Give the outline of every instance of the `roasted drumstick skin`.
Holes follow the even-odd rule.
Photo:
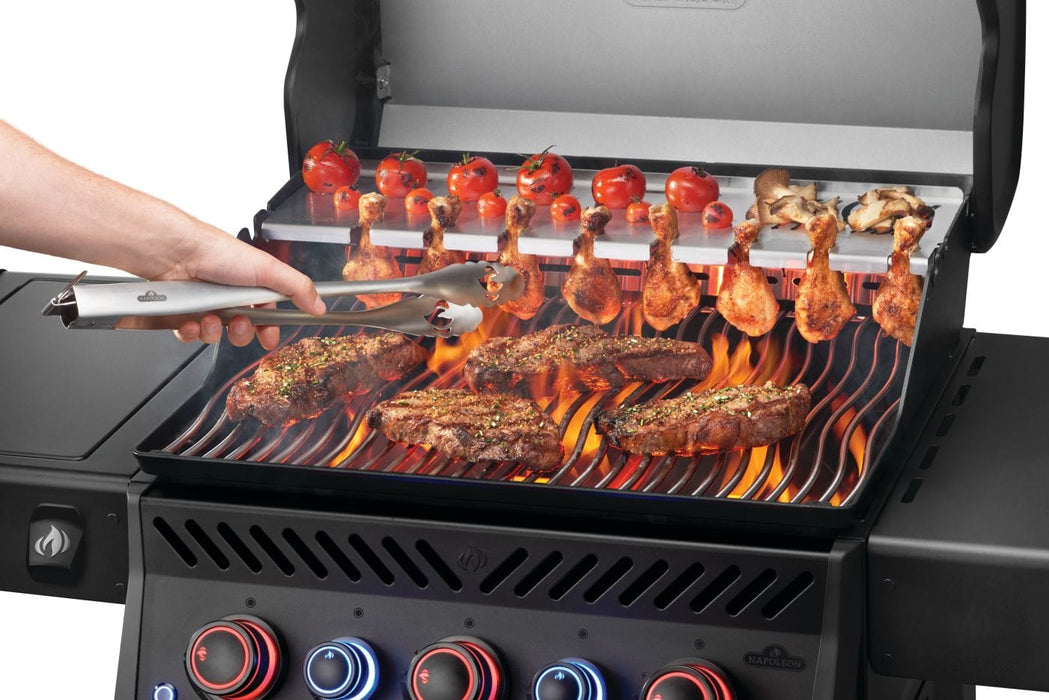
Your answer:
[[[872,306],[872,315],[887,334],[908,346],[912,345],[922,294],[922,278],[910,273],[910,256],[927,228],[927,222],[922,218],[911,216],[894,221],[894,249],[885,279],[876,293]]]
[[[795,305],[797,327],[802,336],[811,343],[835,338],[857,311],[850,299],[843,275],[839,272],[830,270],[829,253],[835,242],[838,232],[838,220],[831,213],[811,217],[806,226],[812,246],[809,262],[801,280]]]
[[[650,258],[645,270],[645,278],[642,295],[642,310],[646,322],[657,330],[665,330],[684,319],[699,303],[701,295],[701,285],[684,263],[676,262],[672,259],[672,245],[679,235],[676,209],[668,203],[649,208],[649,220],[656,237],[650,246]]]
[[[715,307],[726,320],[736,328],[753,337],[764,335],[774,328],[779,310],[779,306],[763,270],[750,265],[750,248],[760,232],[760,221],[753,219],[742,222],[734,229],[735,243],[732,249],[735,261],[727,267]]]
[[[575,251],[570,268],[562,285],[562,294],[571,308],[582,318],[598,325],[609,323],[618,316],[622,308],[622,290],[609,260],[594,257],[594,241],[596,236],[602,234],[611,217],[611,210],[603,206],[585,208],[581,214],[581,233],[574,241]]]
[[[431,199],[427,204],[428,209],[431,216],[431,225],[424,234],[424,243],[427,247],[423,255],[417,270],[417,274],[424,274],[441,269],[450,265],[466,262],[466,255],[460,251],[451,251],[446,249],[444,245],[444,234],[446,229],[455,226],[461,211],[461,203],[457,197],[449,197],[439,196]]]
[[[392,252],[386,247],[372,245],[369,235],[374,224],[383,218],[387,202],[386,197],[377,193],[370,193],[362,196],[359,203],[360,235],[358,245],[348,251],[348,259],[342,271],[342,277],[346,280],[377,280],[401,278],[402,273]],[[403,296],[399,293],[381,293],[357,297],[369,308],[384,306],[398,301]]]
[[[527,320],[535,315],[545,300],[545,278],[537,259],[534,255],[519,253],[519,239],[522,232],[527,229],[535,212],[535,203],[516,194],[509,200],[506,211],[506,229],[499,241],[500,250],[498,260],[500,264],[513,268],[520,274],[524,281],[524,290],[520,296],[501,305],[501,308],[519,318]]]

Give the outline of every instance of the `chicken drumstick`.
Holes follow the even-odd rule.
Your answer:
[[[398,278],[403,275],[391,251],[387,247],[371,245],[370,236],[371,228],[384,214],[387,202],[386,197],[377,193],[370,193],[362,196],[359,202],[360,237],[357,247],[349,250],[347,262],[341,272],[344,280],[377,280]],[[369,309],[397,302],[401,297],[401,293],[379,293],[381,294],[362,295],[358,297]]]
[[[728,265],[716,303],[717,310],[734,327],[753,337],[761,336],[771,331],[776,322],[779,306],[763,270],[750,265],[750,248],[760,232],[761,222],[755,218],[740,223],[734,230],[736,244],[731,248],[736,263]]]
[[[671,251],[672,244],[679,236],[677,215],[674,207],[667,203],[649,208],[649,219],[656,237],[650,246],[650,258],[645,270],[645,278],[642,296],[642,310],[646,322],[657,330],[665,330],[685,318],[699,303],[701,295],[700,283],[692,274],[687,265],[673,261]]]
[[[927,228],[927,221],[914,215],[894,221],[894,250],[886,277],[876,293],[872,307],[872,315],[887,334],[908,346],[912,344],[922,292],[922,278],[910,273],[910,256]]]
[[[460,251],[448,251],[444,245],[444,234],[446,229],[455,225],[461,212],[461,201],[456,197],[437,196],[432,198],[426,205],[431,216],[431,225],[424,234],[423,243],[427,246],[417,270],[417,274],[424,274],[438,270],[453,264],[458,264],[467,261],[464,253]]]
[[[618,280],[608,260],[595,258],[594,253],[594,238],[603,232],[611,217],[610,210],[603,206],[585,208],[581,214],[581,233],[574,241],[575,253],[569,270],[562,285],[562,294],[571,308],[581,317],[598,325],[610,322],[620,313],[622,306],[622,291]]]
[[[529,225],[536,208],[535,203],[516,194],[509,200],[506,212],[506,229],[500,238],[499,263],[517,270],[524,281],[524,289],[520,296],[503,304],[501,308],[522,319],[530,319],[535,315],[545,300],[545,278],[534,255],[519,253],[519,236]]]
[[[856,313],[856,309],[851,302],[843,276],[840,272],[830,270],[829,251],[834,246],[838,231],[838,219],[832,214],[823,214],[810,218],[806,224],[812,247],[809,262],[801,280],[795,306],[797,327],[802,336],[811,343],[833,339]]]

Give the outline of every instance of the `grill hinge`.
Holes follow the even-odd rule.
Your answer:
[[[391,65],[389,63],[378,66],[376,70],[376,95],[379,100],[383,102],[387,101],[392,97],[391,80]]]

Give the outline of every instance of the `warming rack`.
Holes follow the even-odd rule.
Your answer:
[[[311,193],[302,186],[278,205],[261,224],[262,237],[272,240],[349,244],[351,228],[357,225],[357,212],[336,212],[331,195]],[[945,240],[963,206],[963,190],[952,186],[911,185],[917,195],[936,211],[933,222],[910,259],[913,274],[925,276],[933,251]],[[674,259],[691,265],[725,265],[733,242],[732,229],[710,230],[703,227],[700,213],[682,213],[678,215],[681,236],[673,248]],[[831,268],[845,272],[884,274],[892,248],[892,235],[854,232],[846,226],[830,255]],[[804,269],[810,245],[804,229],[796,224],[764,227],[751,252],[751,263],[766,268]],[[578,233],[578,222],[553,222],[546,207],[538,207],[529,229],[519,239],[522,253],[565,258],[573,254],[573,241]],[[606,234],[595,242],[595,256],[622,261],[648,261],[652,231],[648,224],[629,224],[619,211],[606,228]],[[464,206],[457,226],[446,231],[444,244],[450,249],[481,253],[496,253],[499,234],[506,228],[501,218],[479,218],[475,206]],[[398,248],[422,248],[428,215],[407,216],[401,199],[390,199],[384,220],[372,230],[372,243]],[[871,188],[907,184],[898,182],[872,183],[816,180],[820,201],[840,197],[840,212]],[[754,200],[752,178],[719,176],[721,198],[733,211],[738,223]],[[571,193],[585,206],[593,201],[589,186],[596,170],[574,169],[576,185]],[[646,172],[647,200],[654,204],[664,201],[665,173]],[[428,162],[429,188],[436,195],[446,193],[444,186],[449,165]],[[498,166],[500,188],[507,198],[516,191],[516,167]],[[364,161],[359,183],[363,191],[373,191],[375,161]],[[811,180],[795,178],[794,183],[805,184]]]

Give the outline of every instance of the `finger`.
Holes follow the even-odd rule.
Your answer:
[[[200,331],[199,338],[201,342],[208,343],[216,343],[222,338],[222,325],[220,320],[217,315],[210,314],[203,317],[200,322]]]
[[[255,329],[260,345],[267,350],[273,350],[278,346],[280,339],[280,334],[279,327],[275,326],[260,326]]]
[[[251,343],[255,336],[255,329],[247,317],[240,315],[232,318],[229,323],[227,329],[227,333],[231,344],[237,347],[242,347]]]
[[[319,295],[311,279],[296,270],[265,253],[259,252],[266,257],[265,263],[260,266],[258,283],[288,296],[297,307],[306,312],[318,316],[326,312],[326,305]]]
[[[188,343],[194,342],[199,339],[200,331],[200,324],[196,321],[189,321],[180,325],[178,329],[174,331],[177,338],[183,342]]]

